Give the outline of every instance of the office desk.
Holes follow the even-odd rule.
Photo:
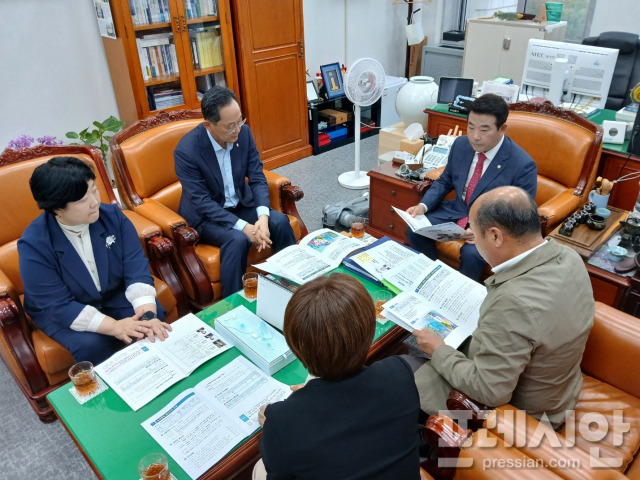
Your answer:
[[[623,144],[604,143],[598,170],[598,175],[611,180],[617,179],[623,175],[634,172],[640,172],[640,157],[627,153],[628,141]],[[449,112],[447,104],[438,104],[432,107],[428,107],[425,111],[428,115],[427,133],[430,137],[435,138],[442,134],[446,134],[457,125],[466,135],[467,116]],[[616,183],[610,195],[609,205],[625,210],[633,210],[640,188],[639,180]],[[605,120],[615,120],[615,110],[602,110],[587,119],[600,125]]]
[[[172,386],[135,413],[113,390],[109,389],[83,405],[78,404],[69,392],[70,384],[61,387],[47,397],[59,419],[79,448],[98,477],[106,480],[137,479],[137,464],[145,454],[163,450],[153,438],[139,425],[164,407],[178,394],[194,386],[241,354],[238,349],[232,348],[205,363],[185,379]],[[204,474],[201,479],[216,479],[249,478],[254,464],[259,459],[259,445],[260,431],[257,431]],[[368,363],[393,353],[408,333],[389,321],[384,326],[376,322],[376,332],[368,359]],[[237,293],[200,312],[197,316],[212,326],[216,318],[237,306],[243,305],[255,313],[255,302],[249,302]],[[296,360],[272,376],[278,380],[290,385],[301,383],[306,379],[307,373],[300,361]],[[170,469],[178,480],[186,480],[190,477],[169,457]],[[382,288],[357,276],[371,293]],[[342,266],[334,271],[349,273]]]

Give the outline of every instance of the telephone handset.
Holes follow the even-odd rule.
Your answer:
[[[416,160],[423,162],[423,167],[429,170],[441,167],[447,164],[449,152],[453,141],[457,138],[456,136],[440,135],[436,144],[434,145],[427,144],[420,150],[416,156]]]

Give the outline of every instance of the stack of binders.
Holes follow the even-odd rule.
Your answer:
[[[267,374],[272,375],[293,361],[295,357],[289,348],[282,334],[243,306],[239,306],[217,318],[215,322],[216,330],[232,343],[248,358]]]

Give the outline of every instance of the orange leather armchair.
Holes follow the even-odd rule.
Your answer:
[[[583,479],[605,480],[626,478],[623,474],[609,468],[604,463],[592,458],[585,452],[564,442],[561,437],[553,446],[538,442],[544,434],[549,438],[557,436],[549,427],[528,424],[530,436],[525,443],[523,436],[512,436],[511,424],[502,423],[500,433],[496,435],[494,425],[501,420],[497,417],[510,417],[498,408],[486,418],[487,428],[482,428],[473,433],[463,428],[446,415],[434,415],[428,419],[423,430],[423,436],[431,446],[430,458],[422,462],[422,468],[431,474],[433,479],[442,480],[453,479],[457,480],[536,479]],[[541,450],[545,452],[543,459],[540,454]]]
[[[579,207],[587,201],[588,194],[594,183],[602,150],[603,128],[583,118],[571,111],[555,107],[548,102],[542,103],[521,102],[510,105],[506,134],[532,156],[537,165],[538,175],[536,200],[540,217],[542,233],[544,237]],[[459,252],[462,241],[437,243],[438,252],[443,261],[454,268],[458,266]]]
[[[154,116],[136,122],[110,139],[110,146],[116,167],[118,184],[128,207],[161,227],[165,235],[174,239],[177,249],[176,261],[179,266],[178,272],[194,307],[200,309],[221,297],[219,248],[198,243],[199,236],[178,213],[182,187],[175,173],[173,152],[181,138],[204,120],[199,110],[173,112],[161,112]],[[288,179],[265,170],[270,194],[271,208],[287,214],[297,240],[307,234],[307,230],[296,209],[295,202],[303,197],[303,191],[291,185]],[[252,248],[247,263],[252,264],[266,258],[268,252],[259,253]]]
[[[594,324],[589,335],[582,361],[583,383],[573,415],[558,433],[510,405],[503,405],[490,412],[482,422],[482,426],[508,444],[535,459],[539,459],[563,479],[584,478],[585,471],[597,471],[595,478],[623,478],[640,479],[640,462],[637,458],[640,447],[640,319],[596,301]],[[450,410],[476,410],[468,398],[456,391],[451,392],[447,405]],[[576,459],[573,469],[562,468],[561,459]]]
[[[41,146],[17,151],[5,150],[0,156],[0,203],[5,206],[0,212],[0,306],[0,356],[27,399],[43,422],[55,421],[55,416],[45,397],[50,392],[69,381],[67,372],[74,362],[68,350],[39,330],[24,312],[22,305],[23,287],[19,271],[17,243],[26,227],[41,213],[32,197],[29,187],[29,180],[35,168],[55,156],[75,156],[93,165],[96,175],[96,184],[103,202],[117,203],[98,150],[94,147],[80,146]],[[172,247],[170,239],[162,238],[159,227],[131,212],[125,212],[134,224],[143,245],[152,258],[157,269],[170,276],[172,270],[168,261]],[[174,321],[178,316],[176,297],[164,282],[154,277],[158,299],[166,310],[167,321]],[[178,286],[178,296],[183,295],[177,278],[173,272],[173,280],[168,280]]]

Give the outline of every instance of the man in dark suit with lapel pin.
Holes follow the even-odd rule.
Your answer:
[[[249,250],[253,245],[260,251],[271,247],[275,252],[297,242],[287,216],[270,208],[269,192],[261,161],[250,128],[246,125],[235,94],[227,87],[215,86],[206,92],[201,101],[204,122],[185,135],[174,150],[175,170],[182,185],[182,195],[178,212],[199,234],[203,243],[220,247],[220,272],[223,297],[242,289],[242,276],[246,269]]]
[[[455,222],[466,230],[464,237],[465,242],[460,251],[460,272],[475,280],[479,279],[485,267],[485,262],[474,244],[474,236],[468,227],[469,211],[475,200],[484,193],[501,186],[519,186],[535,199],[537,187],[537,167],[530,155],[505,135],[509,110],[508,104],[499,96],[492,94],[486,94],[477,98],[469,107],[467,135],[455,140],[450,150],[448,162],[442,174],[426,192],[420,203],[407,209],[412,216],[425,214],[432,224]],[[435,241],[413,232],[407,227],[407,236],[412,247],[435,260],[437,256]],[[455,199],[443,200],[451,191],[455,191]]]

